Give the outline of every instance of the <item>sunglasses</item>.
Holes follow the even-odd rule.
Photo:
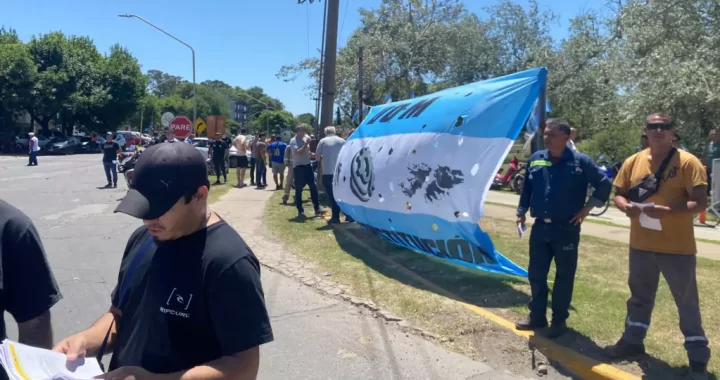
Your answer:
[[[647,124],[646,127],[647,129],[652,130],[656,129],[665,130],[663,131],[669,130],[673,128],[673,125],[671,124],[651,123],[653,124]]]

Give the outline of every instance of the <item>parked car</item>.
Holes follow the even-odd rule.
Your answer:
[[[143,145],[150,145],[153,139],[150,135],[146,134],[142,134],[141,136],[143,143]]]
[[[99,153],[103,150],[101,148],[105,141],[103,137],[97,136],[96,144],[92,142],[92,138],[87,136],[76,136],[80,139],[81,145],[77,153]]]
[[[74,136],[69,138],[61,137],[52,137],[46,147],[46,154],[62,154],[66,155],[78,153],[82,146],[80,139]]]
[[[142,139],[138,136],[135,135],[136,132],[128,131],[117,131],[116,135],[115,140],[119,140],[119,136],[122,136],[126,146],[134,145],[138,146],[142,144]]]
[[[25,136],[27,137],[16,137],[15,141],[16,147],[19,151],[26,152],[28,149],[29,137]],[[43,136],[36,136],[38,139],[38,144],[41,149],[41,150],[51,141],[48,139]]]

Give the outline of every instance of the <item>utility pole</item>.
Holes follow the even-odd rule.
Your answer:
[[[326,1],[324,8],[323,26],[322,31],[321,41],[320,64],[318,74],[318,92],[316,100],[316,107],[315,118],[313,127],[316,131],[319,129],[320,111],[320,106],[322,99],[323,68],[324,66],[325,44],[326,31],[326,27],[328,7],[328,2]]]
[[[361,46],[359,49],[358,58],[358,101],[359,105],[358,112],[358,124],[362,123],[364,114],[363,89],[364,60],[363,53],[364,55],[364,47]]]
[[[337,42],[338,27],[339,7],[339,0],[326,0],[327,10],[326,36],[325,41],[324,68],[322,73],[323,79],[322,87],[323,89],[321,109],[320,127],[318,133],[321,138],[324,137],[324,128],[332,124],[335,89]]]

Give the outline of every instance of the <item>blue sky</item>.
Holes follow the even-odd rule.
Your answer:
[[[262,86],[269,95],[279,99],[295,114],[314,111],[314,103],[302,89],[308,82],[304,77],[287,84],[274,76],[282,65],[295,63],[311,55],[319,55],[324,1],[298,5],[296,0],[104,0],[2,0],[0,4],[0,25],[15,28],[24,41],[35,35],[60,30],[68,34],[91,36],[101,52],[106,52],[115,42],[125,46],[139,59],[144,71],[155,69],[192,79],[191,53],[188,49],[138,20],[119,18],[118,14],[138,14],[195,47],[196,55],[196,71],[197,81],[216,79],[241,87]],[[552,10],[559,16],[559,23],[553,27],[553,34],[558,37],[564,37],[568,19],[587,9],[602,9],[604,0],[540,0],[541,6]],[[359,7],[374,8],[381,0],[340,0],[339,33],[339,46],[343,46],[346,39],[359,24]],[[483,16],[482,8],[497,3],[497,0],[465,0],[468,9]],[[525,5],[526,0],[515,0]]]

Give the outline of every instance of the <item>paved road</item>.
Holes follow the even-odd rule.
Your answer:
[[[40,166],[27,168],[23,159],[0,159],[0,197],[15,205],[31,217],[40,231],[51,264],[65,298],[53,309],[56,340],[86,327],[108,309],[110,293],[116,281],[117,269],[127,237],[140,223],[135,219],[111,212],[126,189],[125,181],[120,180],[119,189],[99,190],[105,182],[99,156],[39,157]],[[338,299],[323,296],[296,281],[264,269],[262,279],[277,341],[263,347],[260,379],[344,379],[519,379],[486,365],[447,351],[412,335],[406,335],[395,328],[367,315]],[[17,339],[16,327],[10,316],[6,316],[10,339]]]

